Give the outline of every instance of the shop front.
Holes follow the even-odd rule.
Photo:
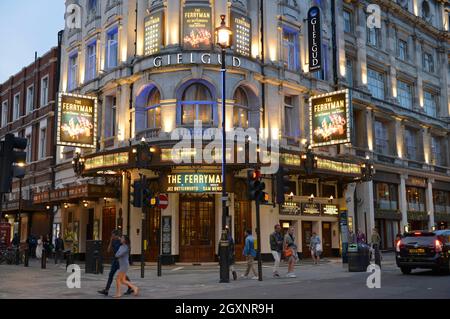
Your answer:
[[[433,193],[434,213],[435,227],[441,230],[448,229],[450,222],[450,183],[443,182],[439,181],[435,181],[433,184]]]
[[[374,184],[375,224],[381,238],[381,249],[386,250],[391,250],[395,248],[395,239],[397,234],[401,233],[401,224],[402,216],[399,207],[399,189],[400,179],[399,175],[387,172],[377,171],[374,180]]]
[[[425,179],[417,177],[409,177],[406,181],[406,193],[408,216],[409,230],[429,230],[429,216],[426,204],[426,191],[427,183]]]

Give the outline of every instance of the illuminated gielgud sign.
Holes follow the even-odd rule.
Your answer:
[[[95,97],[72,94],[64,93],[60,93],[58,103],[57,145],[64,146],[69,146],[83,148],[95,148],[97,139],[97,98]]]
[[[220,173],[180,173],[176,174],[171,174],[167,175],[167,192],[170,193],[213,193],[220,193],[222,190],[222,177]]]
[[[313,97],[310,100],[310,135],[312,147],[316,147],[350,143],[351,141],[351,112],[350,93],[348,89],[336,92],[330,93]]]

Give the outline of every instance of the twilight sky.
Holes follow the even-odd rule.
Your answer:
[[[0,83],[2,83],[11,76],[17,73],[24,67],[28,65],[34,61],[34,52],[37,51],[39,56],[43,55],[52,47],[57,45],[57,33],[64,28],[64,11],[65,9],[64,0],[0,0]]]

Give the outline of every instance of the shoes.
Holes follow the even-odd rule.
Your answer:
[[[280,275],[278,273],[274,273],[273,276],[275,278],[280,278]]]
[[[132,289],[128,289],[124,294],[126,296],[130,295],[134,292],[133,291]]]
[[[242,275],[241,278],[244,279],[248,279],[248,276],[244,275]]]
[[[104,296],[108,296],[108,291],[104,289],[99,291],[98,292],[98,293],[104,295]]]
[[[236,281],[238,276],[237,275],[236,271],[234,271],[232,272],[233,280]]]
[[[297,276],[293,273],[289,273],[285,276],[288,278],[296,278]]]
[[[256,280],[260,279],[256,276],[252,277],[252,280]]]

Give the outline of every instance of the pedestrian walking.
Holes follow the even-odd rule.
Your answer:
[[[51,242],[50,241],[50,235],[46,235],[43,240],[44,245],[44,249],[47,257],[51,257],[52,251],[53,253],[53,248],[54,248]]]
[[[321,240],[317,234],[318,233],[313,232],[311,237],[310,240],[310,250],[313,261],[316,265],[320,263],[320,256],[323,250],[322,247]]]
[[[130,242],[129,237],[125,235],[121,237],[121,245],[115,256],[118,260],[120,268],[119,268],[117,277],[116,281],[117,285],[116,294],[114,298],[122,298],[121,291],[121,285],[127,285],[128,289],[133,291],[135,296],[137,296],[139,292],[139,288],[131,283],[127,277],[127,273],[129,268]]]
[[[20,239],[18,233],[15,233],[13,239],[11,243],[13,248],[19,248],[20,244]]]
[[[356,239],[358,244],[365,244],[366,242],[366,237],[364,233],[365,232],[362,232],[359,228],[357,232]]]
[[[381,238],[376,228],[374,228],[372,232],[371,239],[371,244],[374,255],[375,261],[376,264],[379,265],[381,264],[381,257],[380,250],[381,242]]]
[[[252,230],[248,229],[247,231],[246,229],[246,236],[244,249],[243,254],[246,258],[247,264],[247,268],[245,273],[242,278],[248,278],[248,277],[251,271],[253,275],[252,279],[257,280],[258,278],[257,273],[254,267],[254,261],[257,255],[254,245],[255,245],[253,236],[252,235]]]
[[[107,250],[108,253],[113,252],[114,256],[112,260],[111,266],[109,274],[107,283],[105,289],[99,291],[97,292],[103,295],[108,296],[110,288],[114,279],[116,273],[120,267],[119,260],[115,257],[121,246],[122,245],[121,240],[120,233],[118,230],[114,230],[111,235],[111,238]],[[132,289],[128,289],[125,295],[129,295],[132,293]],[[128,277],[125,278],[128,282],[130,281]]]
[[[233,279],[233,280],[237,280],[237,273],[234,267],[235,263],[235,245],[234,240],[232,237],[231,231],[227,225],[226,228],[227,234],[227,238],[229,245],[229,251],[228,260],[229,268],[231,272]]]
[[[394,247],[397,247],[399,241],[400,242],[402,240],[402,236],[399,232],[396,236],[395,242],[394,243]]]
[[[286,276],[289,278],[296,278],[295,271],[295,264],[298,260],[298,257],[296,241],[294,234],[295,229],[292,225],[288,231],[289,232],[285,235],[284,242],[284,249],[285,255],[288,261],[288,272]]]
[[[276,279],[280,277],[279,272],[279,268],[281,260],[283,249],[283,244],[284,240],[281,230],[282,232],[281,226],[278,224],[274,226],[274,231],[270,236],[270,242],[271,252],[273,256],[274,260],[273,275]]]
[[[59,259],[64,259],[60,257],[63,256],[64,248],[64,241],[62,238],[62,236],[60,232],[55,240],[55,263],[59,263]]]
[[[40,236],[38,240],[37,239],[36,254],[36,258],[41,259],[43,254],[44,247],[44,243],[43,236]]]

